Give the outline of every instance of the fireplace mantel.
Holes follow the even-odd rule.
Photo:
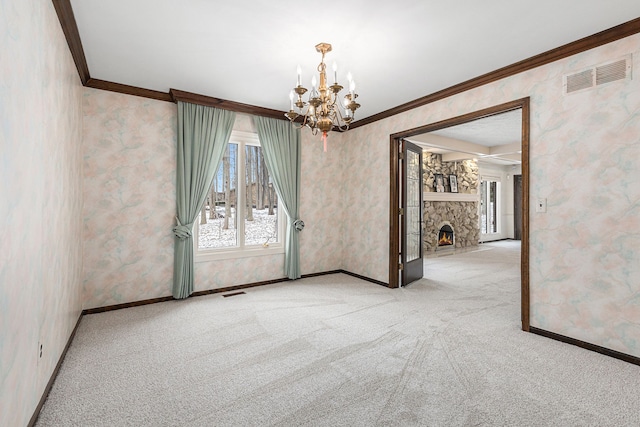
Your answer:
[[[441,201],[474,202],[479,202],[480,198],[479,194],[454,193],[446,192],[424,192],[423,197],[424,201]]]

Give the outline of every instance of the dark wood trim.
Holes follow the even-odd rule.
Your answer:
[[[350,125],[350,130],[438,101],[526,71],[551,63],[635,34],[640,32],[640,17],[630,21],[548,51],[474,78],[447,88],[373,115],[354,122]]]
[[[400,248],[399,235],[400,226],[399,219],[399,154],[400,138],[395,138],[391,135],[390,140],[390,181],[389,228],[389,288],[399,288],[399,272],[398,268]]]
[[[281,278],[264,281],[219,288],[193,292],[189,297],[195,297],[241,290],[249,288],[280,283],[291,281],[288,277]],[[140,306],[175,300],[172,296],[166,296],[157,298],[143,300],[113,305],[87,309],[83,310],[82,314],[93,314]],[[321,272],[302,275],[301,278],[307,278],[333,274],[343,273],[352,275],[371,282],[379,284],[382,283],[376,281],[341,270],[333,270],[331,271]]]
[[[237,291],[239,290],[261,286],[276,284],[291,281],[288,277],[281,278],[264,281],[238,285],[226,287],[225,288],[213,289],[202,291],[198,291],[191,294],[191,297],[195,297],[225,292]],[[307,278],[320,276],[341,273],[343,270],[334,270],[330,271],[307,274],[301,276],[302,279]]]
[[[30,427],[34,426],[40,414],[42,408],[45,402],[57,376],[60,369],[63,361],[79,327],[83,314],[81,313],[71,334],[64,348],[53,372],[44,390],[40,400],[34,411],[34,412],[27,426]]]
[[[284,277],[283,278],[251,283],[232,286],[216,289],[212,289],[201,291],[193,292],[189,297],[196,297],[228,292],[241,290],[249,288],[275,284],[286,282],[292,280],[288,278]]]
[[[209,106],[232,111],[253,115],[273,118],[281,120],[288,120],[284,115],[284,111],[276,110],[222,99],[193,93],[182,91],[175,89],[171,89],[170,94],[174,102],[181,101],[201,105]]]
[[[428,104],[547,64],[618,40],[640,32],[640,17],[625,23],[529,58],[406,103],[354,122],[350,126],[351,130]],[[85,86],[154,99],[168,101],[166,93],[117,83],[91,79],[70,0],[52,0],[81,80]],[[286,120],[282,111],[171,89],[169,95],[173,102],[180,100],[197,104],[210,106],[243,113]]]
[[[640,366],[640,358],[627,354],[586,342],[576,339],[552,332],[541,329],[531,326],[528,332],[565,343],[573,345],[611,357],[633,364]]]
[[[124,303],[106,306],[88,309],[83,310],[82,314],[85,315],[89,314],[93,314],[122,309],[140,306],[158,303],[163,302],[170,301],[174,299],[171,295],[163,297],[156,298]]]
[[[522,330],[529,331],[530,325],[530,266],[529,262],[530,244],[529,238],[530,224],[530,165],[529,160],[530,154],[530,98],[522,98],[522,126],[521,149],[522,188],[521,231],[521,320]]]
[[[444,120],[395,133],[391,135],[392,139],[409,138],[413,136],[442,129],[461,124],[473,121],[498,114],[523,108],[524,104],[528,102],[529,98],[527,97],[487,108]]]
[[[527,97],[441,121],[392,134],[390,138],[390,226],[389,278],[390,284],[397,282],[397,262],[398,252],[393,252],[400,247],[399,224],[397,212],[397,202],[399,173],[398,168],[398,146],[401,139],[469,122],[502,113],[519,109],[522,109],[522,170],[523,194],[521,256],[521,312],[522,330],[529,331],[530,323],[529,247],[529,153],[530,99]]]
[[[170,93],[141,88],[97,79],[90,78],[84,86],[88,87],[136,96],[170,102],[174,102],[170,94]]]
[[[55,9],[63,31],[82,83],[84,86],[90,78],[89,71],[81,41],[77,25],[71,5],[70,0],[52,0]]]
[[[333,270],[329,271],[315,273],[305,274],[300,277],[302,278],[306,278],[317,277],[326,275],[337,274],[343,273],[348,274],[346,271],[342,270]]]
[[[339,272],[368,282],[386,287],[390,287],[389,284],[384,282],[380,281],[364,276],[344,270],[340,270]]]

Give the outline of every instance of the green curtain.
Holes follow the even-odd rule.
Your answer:
[[[301,151],[300,130],[291,125],[288,121],[255,116],[254,121],[269,173],[273,179],[273,183],[279,197],[279,208],[283,207],[288,219],[285,242],[285,275],[291,279],[301,278],[299,256],[299,238],[298,234],[303,225],[299,218],[299,204],[301,165]]]
[[[234,112],[178,101],[177,177],[176,175],[177,226],[173,228],[175,238],[173,289],[173,297],[177,299],[187,298],[194,290],[194,263],[192,230],[194,222],[206,199],[208,190],[228,144],[235,118]]]

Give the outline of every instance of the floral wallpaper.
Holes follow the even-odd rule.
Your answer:
[[[177,108],[176,104],[88,88],[84,88],[83,101],[84,122],[83,139],[84,171],[84,206],[83,213],[85,246],[84,269],[84,308],[91,308],[160,297],[170,295],[173,270],[173,228],[176,212],[175,189]]]
[[[84,309],[171,295],[173,267],[173,236],[171,229],[175,221],[176,105],[170,103],[86,88],[84,94],[84,221],[85,243],[84,276]],[[301,216],[307,226],[301,233],[301,266],[303,274],[340,269],[342,264],[342,198],[343,148],[340,142],[342,134],[330,135],[328,152],[323,152],[320,138],[303,131]],[[276,279],[284,277],[284,255],[268,255],[248,258],[200,262],[195,264],[195,290],[200,291]],[[237,114],[234,130],[249,132],[255,131],[251,116]]]
[[[591,90],[565,96],[562,92],[562,76],[633,53],[633,70],[640,70],[640,34],[484,86],[350,131],[345,136],[347,167],[345,171],[347,211],[350,227],[346,229],[345,252],[345,269],[379,280],[388,281],[388,249],[389,135],[394,133],[524,97],[531,97],[530,152],[530,259],[531,325],[540,328],[635,356],[640,356],[640,175],[640,86],[638,78],[610,83]],[[547,198],[548,213],[535,213],[534,205],[536,198]]]
[[[82,193],[81,131],[82,127],[81,83],[51,1],[31,0],[16,1],[0,0],[0,43],[3,59],[0,63],[0,146],[2,163],[0,185],[1,202],[0,275],[0,426],[23,426],[28,424],[81,313],[82,231],[81,215]]]
[[[346,150],[345,155],[344,190],[343,197],[345,225],[343,262],[345,270],[376,280],[388,283],[389,233],[389,132],[383,127],[383,123],[379,121],[371,124],[348,131],[343,137]]]
[[[345,219],[344,191],[347,184],[344,179],[344,173],[347,166],[346,157],[345,134],[331,132],[328,137],[327,152],[323,152],[323,144],[319,135],[313,136],[306,128],[303,133],[301,200],[300,214],[305,223],[305,229],[300,233],[301,253],[301,269],[304,274],[343,269],[343,250],[345,230],[350,225]]]

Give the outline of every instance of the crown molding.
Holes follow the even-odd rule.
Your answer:
[[[172,102],[182,101],[211,106],[237,112],[286,120],[285,112],[197,94],[172,89],[168,93],[97,79],[91,78],[70,0],[52,0],[55,9],[83,86],[157,100]]]
[[[177,103],[179,101],[214,107],[227,110],[259,116],[268,117],[283,120],[287,120],[284,114],[286,112],[277,110],[246,104],[236,102],[179,90],[175,89],[171,89],[170,94],[173,101]]]
[[[73,11],[69,0],[52,0],[56,12],[78,72],[83,86],[89,81],[90,77],[89,71]]]
[[[350,126],[351,130],[449,97],[559,60],[618,40],[635,34],[640,33],[640,17],[630,21],[581,39],[480,76],[365,118],[354,121]],[[238,112],[280,119],[285,119],[285,112],[172,89],[167,93],[120,84],[91,78],[87,64],[70,0],[52,0],[83,85],[90,87],[138,96],[159,100],[178,102],[175,96],[183,97],[182,101],[206,105]]]
[[[131,95],[164,101],[173,102],[171,95],[169,93],[136,87],[113,82],[90,78],[85,85],[87,87]]]
[[[350,129],[353,129],[426,105],[481,86],[557,61],[574,55],[621,39],[635,34],[640,33],[640,17],[603,31],[526,59],[466,81],[442,90],[395,107],[390,109],[356,121],[351,124]]]

